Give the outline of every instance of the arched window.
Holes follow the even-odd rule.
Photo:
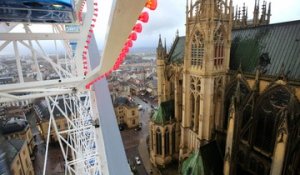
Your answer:
[[[223,65],[224,59],[224,38],[223,34],[219,28],[215,33],[214,36],[214,66],[219,66]]]
[[[239,151],[238,156],[238,163],[243,164],[244,162],[245,157],[243,152],[241,151]]]
[[[226,130],[227,130],[228,124],[229,110],[231,102],[231,99],[235,94],[237,87],[237,81],[233,83],[226,88],[226,96],[224,106],[224,114],[223,129]],[[241,100],[245,99],[245,98],[249,93],[250,92],[248,88],[244,83],[241,82],[239,83],[240,87],[239,87],[241,94]]]
[[[276,134],[276,130],[278,122],[283,110],[287,108],[290,98],[290,94],[287,90],[282,87],[278,87],[270,90],[261,96],[258,100],[257,107],[255,111],[255,122],[256,130],[255,128],[254,147],[258,148],[266,153],[271,155],[273,152],[275,142]]]
[[[162,136],[161,132],[159,128],[157,128],[156,133],[156,152],[158,155],[162,155]]]
[[[194,129],[197,133],[198,129],[199,120],[200,110],[200,96],[199,94],[196,98],[196,102],[195,117],[195,125]]]
[[[176,150],[176,129],[175,125],[172,129],[172,153],[175,153],[176,152],[175,148]]]
[[[191,90],[190,97],[191,95],[190,100],[191,100],[190,105],[191,113],[190,128],[195,131],[199,130],[198,129],[198,125],[200,112],[200,99],[201,85],[201,81],[200,77],[192,76],[191,77],[191,83],[190,92]]]
[[[167,127],[165,133],[165,139],[164,137],[165,141],[165,146],[164,144],[165,148],[165,155],[169,155],[170,153],[170,148],[169,150],[170,146],[169,137],[169,131]]]
[[[195,113],[195,100],[194,95],[195,94],[191,93],[191,99],[190,97],[191,103],[190,101],[191,111],[190,125],[190,129],[193,129],[194,125]]]
[[[192,39],[191,48],[191,65],[200,66],[202,66],[203,62],[204,52],[204,39],[202,34],[198,31],[196,31]]]
[[[242,130],[245,126],[246,128],[246,125],[250,119],[252,115],[252,104],[248,104],[250,103],[246,104],[243,110],[242,121],[241,126]],[[241,136],[242,140],[243,140],[248,142],[249,140],[249,130],[248,130]]]

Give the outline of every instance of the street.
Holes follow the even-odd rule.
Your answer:
[[[143,106],[143,110],[140,110],[140,121],[142,124],[142,128],[140,131],[136,131],[133,129],[129,129],[121,131],[121,134],[127,158],[130,164],[136,166],[137,172],[137,174],[142,175],[147,175],[147,174],[144,163],[138,150],[138,147],[142,139],[146,140],[146,138],[149,134],[149,121],[150,117],[149,117],[151,110],[151,104],[147,103],[146,103],[139,98],[137,97],[133,97],[135,102]],[[140,165],[136,165],[135,157],[137,156],[141,159],[141,163]],[[144,151],[148,151],[147,148],[144,148]]]

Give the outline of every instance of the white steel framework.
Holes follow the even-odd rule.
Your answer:
[[[85,3],[86,11],[82,17],[82,21],[78,18],[74,25],[78,26],[78,31],[71,33],[67,31],[68,25],[62,24],[7,23],[0,23],[0,52],[8,48],[13,49],[16,72],[16,80],[9,84],[0,85],[0,106],[8,106],[14,104],[27,104],[29,100],[44,97],[47,103],[50,114],[48,132],[46,141],[47,145],[43,173],[45,175],[46,171],[49,140],[52,126],[59,142],[65,162],[65,174],[76,174],[80,175],[91,174],[95,175],[106,174],[110,174],[106,164],[106,156],[103,150],[104,145],[99,124],[100,120],[96,103],[94,91],[85,89],[85,85],[94,79],[110,70],[113,66],[118,56],[132,29],[145,5],[146,0],[113,0],[112,5],[112,11],[109,19],[108,30],[106,37],[105,45],[100,63],[95,69],[86,68],[83,58],[83,52],[88,52],[86,44],[88,39],[93,35],[91,29],[96,20],[95,14],[98,9],[96,0],[75,0],[76,15],[80,15]],[[56,122],[54,114],[55,110],[60,112],[67,122],[67,129],[61,131]],[[70,42],[76,43],[76,48],[71,48]],[[54,51],[49,52],[49,45],[54,46]],[[89,60],[89,54],[87,53],[87,60]],[[124,174],[129,174],[129,172],[124,172]],[[31,65],[30,69],[27,65]]]

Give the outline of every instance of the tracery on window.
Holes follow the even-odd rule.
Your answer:
[[[280,87],[267,92],[261,96],[259,101],[257,105],[257,108],[255,112],[255,122],[256,120],[255,127],[256,125],[254,144],[256,148],[258,148],[266,153],[271,155],[273,152],[276,136],[276,131],[277,125],[280,119],[280,115],[282,115],[282,112],[285,111],[289,103],[290,95],[288,91],[281,87]]]
[[[157,127],[156,134],[156,152],[158,155],[162,155],[162,134],[160,129],[158,128]]]
[[[237,88],[237,84],[238,82],[236,81],[228,87],[227,88],[225,101],[224,106],[224,114],[223,129],[226,130],[227,130],[228,120],[229,114],[229,110],[231,102],[232,97],[235,95]],[[239,82],[240,95],[241,95],[240,99],[245,99],[246,97],[250,92],[248,88],[243,82]]]
[[[164,142],[165,146],[165,155],[169,155],[170,153],[170,148],[169,150],[170,146],[169,138],[170,140],[169,135],[169,131],[167,127],[165,133],[165,139],[164,137],[165,141],[165,144]]]
[[[173,126],[172,131],[172,153],[175,153],[176,143],[176,130],[175,126]]]
[[[246,104],[244,108],[242,114],[243,114],[242,117],[241,121],[242,119],[241,126],[242,130],[245,128],[247,130],[243,133],[242,134],[241,138],[243,138],[241,139],[247,142],[249,142],[249,133],[250,135],[249,131],[250,133],[249,129],[246,128],[244,127],[247,127],[246,124],[250,121],[250,117],[251,118],[253,114],[252,113],[252,109],[253,107],[251,103],[247,103],[249,104]]]
[[[201,85],[201,81],[200,77],[195,76],[191,76],[191,85],[190,92],[191,90],[190,97],[190,107],[191,111],[190,128],[195,131],[199,130],[198,129],[198,126],[200,114],[200,99]]]
[[[204,52],[204,38],[202,34],[198,31],[196,31],[192,39],[191,48],[191,65],[200,66],[202,66],[203,62]]]
[[[214,66],[219,66],[223,65],[224,59],[224,37],[222,31],[221,33],[221,29],[219,29],[215,32],[214,37]]]
[[[190,100],[192,101],[190,102],[191,108],[191,115],[190,124],[190,128],[193,129],[194,127],[195,113],[195,101],[194,94],[191,94]]]

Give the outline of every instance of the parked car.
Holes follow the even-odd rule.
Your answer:
[[[138,110],[142,110],[143,108],[143,106],[142,105],[138,105]]]
[[[118,127],[119,125],[119,130],[122,131],[125,129],[125,125],[123,124],[119,124]]]
[[[135,160],[137,165],[140,165],[141,163],[141,161],[139,157],[137,156],[136,155]]]

